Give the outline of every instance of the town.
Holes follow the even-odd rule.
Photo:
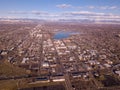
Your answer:
[[[18,80],[17,89],[24,90],[34,90],[32,89],[25,89],[22,79],[24,79],[26,83],[24,84],[33,84],[33,85],[41,83],[59,83],[60,87],[62,88],[57,90],[113,90],[120,90],[120,25],[98,24],[83,24],[79,23],[75,24],[71,23],[60,23],[54,22],[50,23],[48,22],[46,23],[31,23],[9,24],[0,24],[0,77],[0,81],[14,80]],[[10,71],[12,71],[8,75],[4,72],[4,68],[2,67],[2,63],[8,64],[13,67]],[[20,69],[23,73],[20,72],[16,75],[17,70],[14,70],[14,66]],[[48,89],[50,90],[55,90],[57,89]]]

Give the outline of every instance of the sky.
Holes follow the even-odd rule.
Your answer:
[[[111,20],[120,21],[120,0],[0,0],[0,17],[3,18],[23,18],[40,19],[56,20],[61,19],[83,19],[98,20]]]

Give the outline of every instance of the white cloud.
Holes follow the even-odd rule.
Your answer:
[[[119,7],[117,6],[86,6],[80,7],[78,6],[73,8],[80,9],[85,9],[83,8],[92,9],[97,9],[100,10],[98,9],[105,10],[109,10],[114,9],[119,10]]]
[[[28,14],[28,11],[10,11],[7,13],[12,14]]]
[[[117,9],[119,7],[115,6],[111,6],[111,7],[108,8],[110,9]]]
[[[11,11],[7,13],[12,14],[28,14],[41,15],[45,15],[49,13],[42,11]]]
[[[94,9],[96,7],[94,6],[88,6],[89,9]]]
[[[103,9],[104,10],[108,9],[108,6],[102,6],[100,7],[99,8],[99,9]]]
[[[59,4],[61,5],[56,5],[56,7],[61,8],[69,8],[73,6],[69,4]]]
[[[120,21],[120,15],[115,15],[110,13],[108,14],[104,13],[100,13],[85,11],[75,11],[77,12],[74,11],[72,12],[67,12],[63,13],[62,17],[63,16],[66,17],[70,17],[70,19],[82,19],[95,20],[104,20],[111,21],[109,20],[116,21]]]
[[[22,11],[13,11],[8,13],[12,13],[12,15],[17,14],[22,14],[22,15],[26,14],[30,16],[30,18],[34,17],[34,18],[38,19],[36,18],[41,19],[55,20],[62,19],[68,19],[66,20],[71,19],[76,19],[77,20],[81,19],[96,20],[100,20],[98,21],[102,20],[106,20],[111,21],[109,20],[116,21],[120,21],[120,15],[116,15],[108,13],[101,13],[86,11],[71,11],[67,12],[55,13],[50,13],[43,11],[26,11],[28,12]],[[110,9],[114,8],[116,7],[113,7]]]
[[[114,9],[120,9],[116,6],[102,6],[97,8],[105,10]]]
[[[75,11],[71,12],[66,12],[62,14],[73,15],[73,16],[78,15],[78,16],[81,15],[86,15],[84,16],[88,15],[86,16],[90,15],[94,16],[99,15],[104,15],[104,13],[98,13],[86,11]]]
[[[61,8],[73,8],[77,10],[78,9],[85,9],[83,8],[90,9],[94,9],[101,10],[99,9],[104,10],[113,10],[111,9],[115,10],[119,10],[120,8],[117,6],[91,6],[93,5],[89,6],[76,6],[68,4],[58,4],[60,5],[56,5],[56,7]]]

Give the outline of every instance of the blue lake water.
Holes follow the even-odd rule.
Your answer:
[[[57,32],[54,36],[53,38],[56,39],[62,39],[67,38],[71,35],[78,34],[77,32]]]

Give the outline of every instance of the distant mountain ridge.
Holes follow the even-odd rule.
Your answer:
[[[105,24],[103,23],[108,24],[106,23],[110,24],[108,23],[113,24],[120,24],[120,21],[112,20],[97,20],[83,19],[65,19],[51,20],[40,19],[36,19],[22,18],[0,18],[0,21],[15,22],[52,22],[50,21],[55,22],[72,22],[85,23],[101,23]]]

